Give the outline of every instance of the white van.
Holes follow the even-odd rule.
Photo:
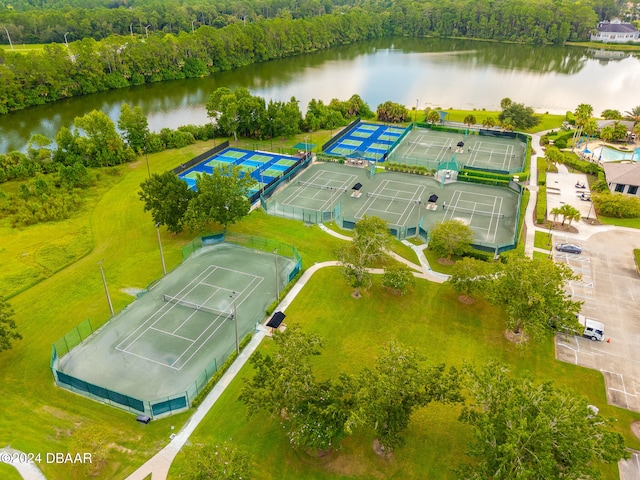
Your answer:
[[[581,324],[585,327],[582,336],[590,339],[593,341],[604,341],[604,327],[603,323],[593,319],[586,317],[582,315],[578,315],[578,319]]]

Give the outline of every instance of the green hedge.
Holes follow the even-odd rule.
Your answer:
[[[540,186],[538,190],[537,200],[536,207],[536,223],[541,224],[545,222],[547,207],[546,186]]]
[[[203,389],[194,399],[191,406],[196,409],[211,391],[224,374],[238,357],[238,353],[234,350],[232,353],[218,370],[214,374],[209,380]],[[240,352],[248,345],[252,338],[252,334],[249,334],[243,338],[239,345]]]
[[[428,168],[425,166],[417,165],[405,164],[390,162],[385,165],[385,171],[393,171],[405,173],[411,173],[421,175],[426,175],[433,176],[437,170]]]
[[[587,174],[593,175],[597,175],[604,170],[599,166],[597,164],[582,160],[581,160],[574,154],[567,153],[563,152],[563,156],[562,163],[574,169]]]

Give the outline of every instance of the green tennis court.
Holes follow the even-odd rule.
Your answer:
[[[231,150],[227,150],[224,152],[224,156],[230,157],[235,159],[242,158],[246,156],[246,153],[244,152],[237,151]]]
[[[362,145],[364,143],[361,141],[349,139],[343,139],[341,143],[344,145],[358,147]]]
[[[291,246],[261,239],[269,251],[260,251],[228,243],[204,246],[85,341],[54,362],[55,374],[59,385],[86,395],[114,401],[121,407],[128,407],[156,415],[186,407],[208,379],[236,347],[235,326],[240,340],[264,319],[266,307],[275,300],[277,291],[281,291],[300,267]]]
[[[294,165],[298,162],[294,160],[292,160],[281,159],[276,162],[276,165],[286,166],[289,167]]]
[[[259,154],[254,154],[249,157],[249,158],[252,162],[253,161],[261,163],[265,163],[271,160],[272,158],[271,156]]]

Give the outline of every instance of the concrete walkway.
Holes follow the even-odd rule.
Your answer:
[[[47,461],[42,457],[39,461],[36,459],[30,461],[25,453],[7,446],[8,447],[0,448],[0,463],[3,463],[11,465],[17,470],[24,480],[47,480],[36,464],[43,462]]]

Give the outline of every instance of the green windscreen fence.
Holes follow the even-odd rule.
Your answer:
[[[54,343],[54,347],[58,358],[61,358],[76,346],[78,345],[92,334],[94,330],[89,319],[86,319]]]

